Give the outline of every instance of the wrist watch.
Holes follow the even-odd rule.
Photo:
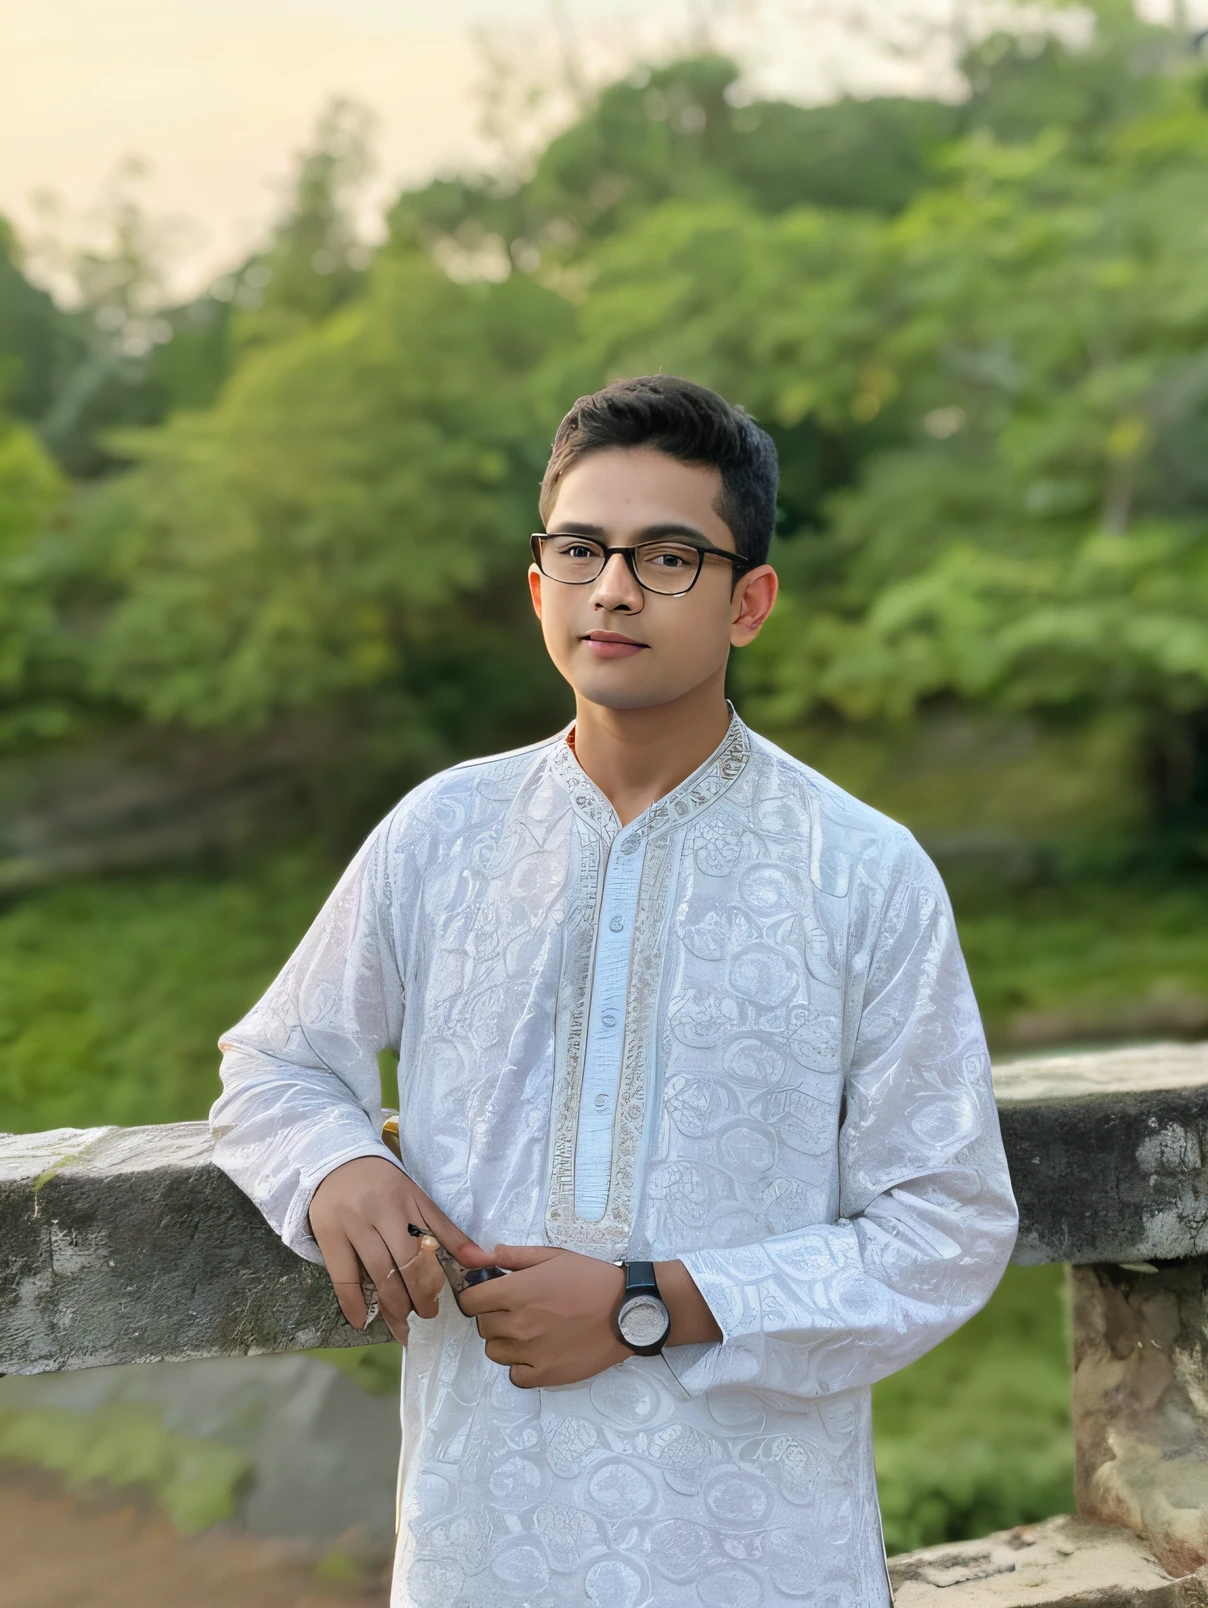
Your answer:
[[[670,1331],[670,1315],[659,1293],[652,1261],[623,1261],[619,1264],[625,1275],[624,1296],[616,1318],[617,1330],[622,1341],[637,1355],[655,1355],[662,1351]]]

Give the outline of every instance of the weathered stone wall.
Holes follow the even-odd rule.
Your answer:
[[[1081,1264],[1184,1259],[1208,1256],[1208,1044],[1164,1045],[1020,1061],[995,1069],[995,1088],[1021,1223],[1014,1260],[1026,1264],[1066,1262]]]
[[[111,1363],[242,1354],[369,1343],[388,1338],[383,1324],[362,1335],[344,1323],[322,1270],[287,1252],[248,1201],[212,1163],[205,1125],[185,1124],[159,1128],[64,1130],[38,1135],[0,1137],[0,1373],[30,1373]],[[1208,1045],[1160,1047],[1021,1062],[995,1071],[1003,1133],[1022,1214],[1017,1260],[1027,1262],[1118,1263],[1208,1257]]]
[[[208,1129],[199,1123],[156,1128],[73,1130],[0,1138],[0,1373],[32,1373],[101,1365],[366,1344],[390,1338],[379,1320],[364,1334],[350,1328],[340,1313],[324,1270],[297,1257],[282,1245],[247,1198],[211,1162]]]
[[[1148,1269],[1104,1266],[1072,1269],[1074,1368],[1072,1408],[1076,1455],[1075,1486],[1079,1512],[1145,1536],[1161,1564],[1173,1574],[1186,1574],[1208,1564],[1208,1261]]]

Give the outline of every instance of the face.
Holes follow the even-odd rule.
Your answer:
[[[658,595],[640,587],[621,554],[613,554],[597,580],[577,586],[556,581],[530,568],[530,587],[548,651],[556,667],[581,698],[614,709],[648,708],[673,702],[713,679],[721,683],[731,646],[743,646],[757,635],[775,600],[776,576],[767,564],[742,575],[735,586],[734,567],[726,560],[707,556],[692,590],[681,596]],[[735,552],[734,536],[716,510],[723,486],[717,469],[685,464],[649,447],[602,450],[582,457],[563,477],[547,521],[547,531],[586,535],[607,546],[631,546],[655,536],[679,536]]]

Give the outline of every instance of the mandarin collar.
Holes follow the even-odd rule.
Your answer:
[[[731,721],[720,744],[700,766],[668,794],[654,802],[623,829],[611,803],[582,768],[569,742],[574,730],[573,722],[561,733],[550,754],[551,769],[568,794],[575,812],[596,832],[609,843],[622,833],[645,839],[682,824],[720,798],[745,770],[751,755],[750,735],[744,723],[730,704]]]

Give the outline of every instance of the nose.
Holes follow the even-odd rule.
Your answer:
[[[640,613],[644,605],[644,595],[622,554],[615,553],[610,556],[595,583],[591,598],[592,606],[606,612]]]

